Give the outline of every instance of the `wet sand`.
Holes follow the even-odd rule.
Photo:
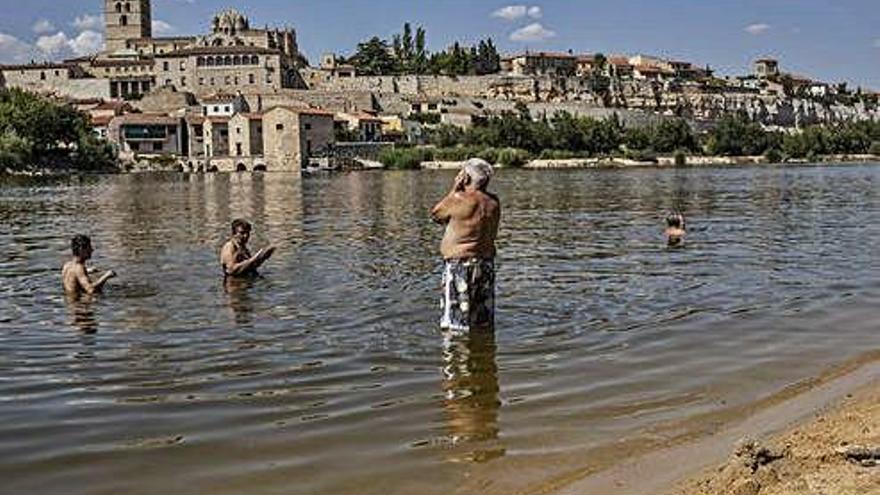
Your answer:
[[[781,495],[796,494],[865,495],[880,494],[880,356],[875,352],[841,366],[813,380],[807,381],[777,395],[759,411],[706,437],[672,447],[635,456],[612,468],[577,481],[552,493],[565,494],[612,493],[616,495]]]

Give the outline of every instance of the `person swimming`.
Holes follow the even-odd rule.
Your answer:
[[[670,246],[680,246],[683,242],[686,232],[686,222],[684,216],[678,212],[671,212],[666,218],[667,229],[664,231],[667,238],[667,244]]]
[[[93,294],[100,291],[108,280],[116,276],[114,271],[107,271],[93,284],[89,275],[89,268],[85,265],[91,257],[93,252],[91,241],[88,236],[79,234],[73,237],[70,242],[73,258],[62,267],[62,282],[65,293],[71,296],[78,296],[82,294]]]
[[[248,249],[247,246],[252,228],[250,223],[242,219],[237,219],[232,222],[232,235],[222,248],[220,255],[221,266],[223,270],[224,278],[231,277],[246,277],[258,275],[257,269],[267,260],[271,257],[275,250],[272,246],[261,249],[253,256]]]

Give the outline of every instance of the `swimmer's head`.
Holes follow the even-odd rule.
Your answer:
[[[90,258],[93,250],[90,239],[88,236],[80,234],[74,236],[70,241],[72,255],[80,259],[86,260]]]
[[[685,221],[684,217],[681,213],[677,212],[673,212],[666,216],[666,223],[669,228],[674,228],[685,229]]]
[[[461,170],[469,177],[469,184],[473,184],[474,188],[478,190],[484,191],[488,185],[493,173],[493,169],[491,165],[483,159],[474,158],[465,162]]]
[[[232,234],[235,239],[242,244],[246,243],[249,239],[252,228],[250,223],[243,219],[235,219],[232,223]]]

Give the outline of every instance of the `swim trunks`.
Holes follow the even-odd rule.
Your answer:
[[[469,258],[445,260],[442,283],[443,285],[441,328],[462,331],[467,331],[473,328],[492,327],[494,323],[495,271],[494,259]]]

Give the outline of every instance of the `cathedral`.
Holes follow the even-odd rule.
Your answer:
[[[158,87],[167,87],[199,97],[223,91],[237,90],[243,93],[256,94],[305,87],[298,70],[306,64],[299,52],[295,31],[291,29],[253,29],[247,17],[234,10],[219,12],[211,21],[211,32],[200,36],[154,37],[152,31],[152,8],[150,0],[104,0],[105,46],[103,52],[58,63],[0,66],[0,83],[41,93],[77,98],[88,97],[136,99]]]

